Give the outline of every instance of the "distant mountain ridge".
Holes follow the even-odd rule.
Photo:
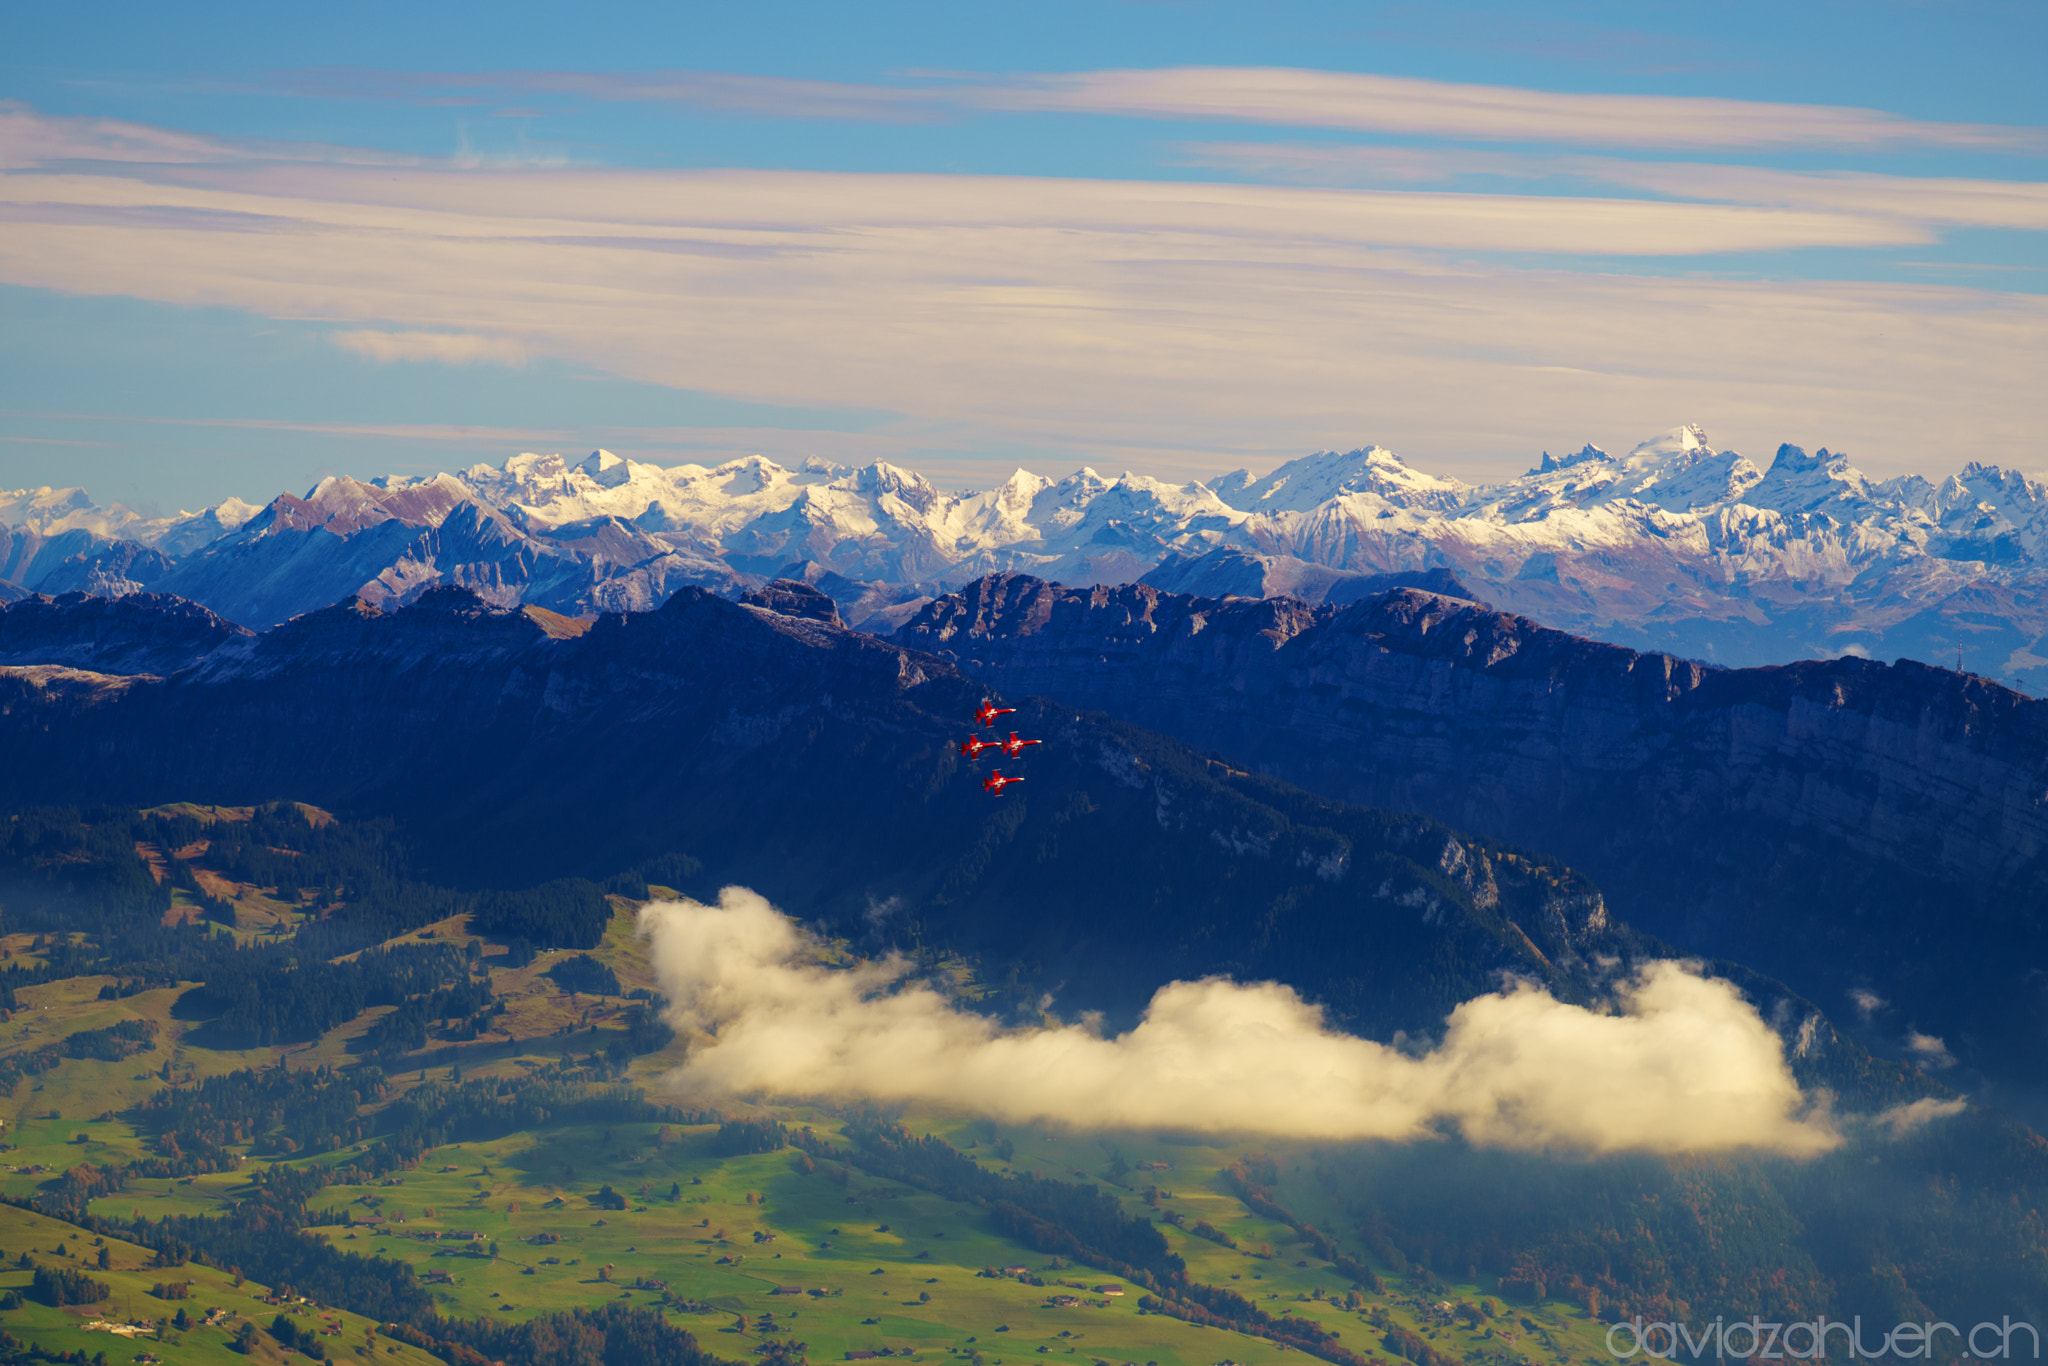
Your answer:
[[[0,607],[0,666],[57,666],[107,675],[166,675],[192,666],[222,646],[252,634],[199,605],[172,597],[140,592],[110,598],[75,592],[53,598],[38,594]]]
[[[528,602],[573,615],[652,608],[683,584],[733,597],[771,577],[801,578],[832,596],[849,622],[888,631],[929,599],[989,573],[1018,572],[1081,586],[1142,580],[1203,596],[1259,594],[1342,601],[1386,587],[1386,574],[1445,573],[1471,597],[1576,633],[1736,666],[1847,654],[1951,661],[2033,693],[2048,690],[2048,489],[2021,473],[1975,464],[1937,483],[1915,476],[1872,481],[1840,454],[1782,445],[1766,465],[1712,446],[1698,427],[1681,427],[1617,456],[1589,446],[1496,484],[1470,485],[1420,472],[1383,447],[1306,455],[1257,478],[1246,471],[1186,484],[1081,469],[1058,481],[1020,470],[992,490],[950,494],[887,462],[858,469],[812,460],[790,469],[756,456],[716,466],[659,467],[597,451],[579,460],[535,453],[428,478],[328,479],[307,494],[150,521],[68,489],[0,492],[0,593],[171,591],[257,629],[358,593],[371,602],[407,602],[430,584],[461,584],[501,607]]]

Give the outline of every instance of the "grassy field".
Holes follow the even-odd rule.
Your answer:
[[[104,1353],[110,1364],[140,1361],[145,1355],[192,1366],[246,1366],[251,1362],[282,1363],[288,1354],[265,1333],[250,1356],[239,1354],[229,1346],[244,1319],[265,1328],[278,1313],[290,1313],[302,1327],[320,1332],[330,1360],[376,1359],[394,1366],[440,1366],[436,1359],[417,1349],[373,1336],[375,1324],[356,1315],[304,1303],[266,1303],[271,1290],[252,1281],[238,1287],[230,1274],[202,1266],[152,1267],[150,1251],[117,1239],[100,1239],[66,1222],[0,1205],[0,1250],[6,1253],[6,1266],[0,1269],[0,1290],[26,1290],[34,1272],[15,1264],[24,1254],[41,1266],[81,1270],[109,1287],[110,1297],[94,1305],[53,1308],[33,1302],[0,1316],[9,1332],[48,1351]],[[162,1282],[191,1282],[188,1297],[177,1301],[157,1298],[152,1289]],[[171,1322],[182,1307],[194,1325],[181,1332]],[[99,1270],[97,1257],[102,1244],[111,1255],[111,1270]]]
[[[381,1213],[381,1226],[325,1225],[319,1235],[448,1278],[434,1289],[444,1315],[524,1315],[613,1297],[654,1304],[660,1292],[632,1288],[636,1280],[658,1281],[709,1310],[690,1316],[724,1355],[743,1355],[763,1341],[762,1316],[809,1345],[814,1360],[838,1359],[847,1351],[955,1349],[999,1362],[1046,1354],[1166,1366],[1275,1360],[1285,1350],[1264,1340],[1138,1313],[1139,1290],[1112,1297],[1093,1289],[1122,1283],[1081,1266],[1062,1269],[990,1231],[985,1214],[854,1170],[844,1185],[831,1165],[803,1175],[795,1151],[722,1159],[710,1153],[711,1129],[627,1125],[556,1130],[443,1148],[399,1185],[332,1190],[357,1221]],[[1164,1206],[1219,1228],[1240,1245],[1234,1250],[1162,1225],[1194,1278],[1245,1293],[1269,1313],[1304,1315],[1338,1331],[1354,1352],[1389,1360],[1369,1316],[1375,1310],[1452,1357],[1557,1363],[1606,1361],[1593,1324],[1560,1305],[1500,1307],[1498,1317],[1462,1325],[1451,1314],[1460,1301],[1483,1302],[1483,1286],[1453,1286],[1428,1296],[1395,1280],[1356,1313],[1338,1307],[1352,1281],[1309,1256],[1289,1227],[1253,1216],[1221,1186],[1219,1174],[1242,1150],[1168,1145],[1153,1138],[1005,1129],[1015,1155],[1005,1164],[972,1135],[988,1131],[967,1117],[908,1116],[910,1128],[975,1142],[993,1166],[1096,1179],[1113,1146],[1129,1162],[1172,1163],[1172,1170],[1144,1173],[1172,1192]],[[978,1272],[1021,1264],[1048,1283],[1040,1288]],[[602,1211],[589,1198],[605,1184],[630,1197],[627,1211]],[[811,1111],[783,1111],[785,1122],[837,1128]],[[1141,1194],[1102,1183],[1135,1213],[1146,1208]],[[482,1234],[478,1244],[450,1243],[449,1233]],[[1051,1295],[1072,1295],[1080,1304],[1049,1307]]]
[[[1014,1363],[1042,1356],[1136,1366],[1258,1365],[1301,1354],[1263,1339],[1139,1312],[1140,1292],[1097,1270],[1062,1266],[994,1233],[985,1212],[829,1163],[806,1175],[795,1151],[723,1159],[712,1152],[712,1128],[635,1125],[553,1127],[439,1149],[389,1184],[331,1187],[314,1201],[334,1218],[312,1231],[344,1250],[407,1262],[426,1278],[443,1315],[512,1318],[611,1301],[659,1305],[665,1288],[694,1307],[666,1310],[720,1356],[744,1360],[774,1338],[803,1341],[816,1362],[858,1351]],[[1392,1366],[1384,1326],[1412,1329],[1445,1357],[1490,1366],[1604,1364],[1599,1327],[1568,1305],[1499,1305],[1493,1286],[1392,1277],[1356,1311],[1339,1306],[1353,1281],[1315,1258],[1287,1225],[1254,1216],[1231,1193],[1220,1172],[1253,1147],[1150,1134],[1090,1135],[1046,1127],[993,1127],[971,1115],[912,1111],[903,1121],[913,1132],[938,1134],[994,1169],[1095,1183],[1139,1217],[1157,1218],[1142,1192],[1159,1187],[1161,1208],[1223,1231],[1235,1249],[1159,1225],[1193,1277],[1336,1330],[1349,1349]],[[68,1059],[0,1104],[9,1144],[0,1190],[20,1200],[79,1162],[120,1163],[146,1155],[146,1141],[123,1115],[159,1087],[249,1066],[351,1065],[349,1044],[383,1012],[375,1009],[310,1045],[226,1051],[199,1046],[172,1008],[183,987],[100,1002],[101,977],[24,988],[14,1018],[0,1024],[0,1055],[135,1017],[157,1024],[154,1048],[118,1063]],[[222,1322],[143,1343],[84,1327],[99,1312],[151,1321],[167,1316],[142,1250],[114,1243],[113,1299],[90,1313],[33,1306],[5,1316],[10,1332],[51,1350],[105,1351],[115,1363],[149,1352],[170,1363],[225,1361],[237,1317],[275,1313],[258,1288],[195,1265],[175,1273],[194,1282],[190,1310],[225,1309]],[[492,975],[506,1008],[490,1034],[456,1047],[436,1042],[392,1073],[400,1087],[428,1077],[507,1075],[599,1048],[630,1002],[562,994],[546,974],[557,953]],[[183,1179],[138,1179],[92,1208],[110,1218],[214,1213],[234,1202],[260,1158],[238,1171]],[[84,1267],[92,1236],[46,1217],[0,1207],[1,1288],[28,1282],[18,1257]],[[628,990],[656,985],[628,903],[621,902],[598,951]],[[1342,1231],[1343,1213],[1319,1207],[1309,1154],[1265,1146],[1282,1168],[1282,1198],[1319,1227]],[[329,1348],[427,1366],[424,1354],[364,1338],[365,1324],[343,1313]],[[681,1059],[672,1051],[635,1059],[632,1078],[659,1099],[662,1074]],[[787,1107],[763,1112],[836,1139],[838,1122],[820,1111]],[[407,942],[467,942],[461,917],[404,936]],[[625,1211],[601,1209],[590,1198],[605,1184],[628,1197]],[[980,1272],[1021,1265],[1046,1285]],[[1458,1319],[1460,1303],[1494,1309]],[[20,936],[0,948],[32,954]]]

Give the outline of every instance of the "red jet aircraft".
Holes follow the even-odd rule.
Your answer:
[[[996,769],[983,781],[984,790],[996,795],[1000,795],[1007,785],[1025,781],[1023,778],[1006,778]]]
[[[980,725],[987,726],[991,724],[996,716],[1015,712],[1016,708],[996,708],[991,701],[985,700],[974,714],[976,719]]]
[[[1006,756],[1014,758],[1020,754],[1023,748],[1032,745],[1043,744],[1038,740],[1020,740],[1016,732],[1012,731],[1007,741],[1001,742],[999,746]]]
[[[1003,748],[1002,744],[996,741],[984,740],[978,737],[971,737],[960,742],[958,747],[961,755],[977,760],[982,750],[994,748],[998,749]]]

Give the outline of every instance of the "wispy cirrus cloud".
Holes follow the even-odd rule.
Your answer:
[[[1261,177],[1332,186],[1385,185],[1447,185],[1466,180],[1560,181],[1649,192],[1678,199],[1869,215],[1897,220],[2039,231],[2048,230],[2048,182],[1905,176],[1852,171],[1801,172],[1740,165],[1634,160],[1615,157],[1542,155],[1469,149],[1282,143],[1201,143],[1182,148],[1183,163]]]
[[[0,99],[0,171],[75,163],[106,163],[184,165],[212,165],[248,161],[301,160],[375,165],[416,164],[420,159],[373,150],[318,144],[222,139],[118,119],[44,114],[19,101]]]
[[[815,81],[717,71],[412,73],[350,69],[280,73],[272,87],[308,95],[435,99],[449,90],[546,93],[617,102],[660,102],[765,117],[917,122],[979,112],[1091,114],[1144,119],[1250,123],[1468,141],[1680,149],[1822,147],[1856,148],[1930,147],[2048,153],[2048,133],[2040,128],[1919,120],[1875,109],[1689,96],[1561,92],[1351,72],[1271,67],[1177,67],[930,78],[893,84]]]
[[[1494,10],[1481,22],[1474,22],[1471,14],[1443,7],[1409,4],[1382,9],[1381,20],[1360,35],[1374,42],[1429,47],[1460,54],[1482,51],[1609,68],[1639,75],[1726,69],[1740,60],[1738,44],[1729,41],[1590,22],[1546,9],[1515,7]]]
[[[1909,145],[2048,150],[2048,139],[2039,129],[1920,121],[1870,109],[1681,96],[1566,93],[1356,73],[1279,68],[1193,67],[1115,70],[1029,77],[1007,86],[989,86],[981,97],[990,107],[1069,110],[1143,117],[1250,122],[1484,141],[1682,148]]]
[[[411,72],[374,68],[330,67],[278,72],[256,84],[263,91],[319,98],[402,100],[422,104],[483,104],[483,94],[449,95],[451,91],[567,96],[616,103],[666,103],[762,117],[908,123],[955,117],[972,105],[967,100],[973,88],[954,82],[901,85],[843,82],[713,71],[588,72],[552,70],[505,70],[482,72]]]
[[[1619,440],[1695,417],[1752,451],[1786,438],[1853,448],[1869,468],[1924,467],[1926,450],[1995,460],[2031,437],[2037,358],[2048,344],[2048,300],[1955,288],[1627,275],[1582,268],[1579,259],[1923,242],[1926,225],[1876,214],[1606,199],[968,176],[459,167],[449,162],[372,169],[333,161],[253,158],[234,148],[220,162],[27,170],[0,177],[0,282],[229,308],[388,336],[463,334],[651,383],[778,404],[883,410],[959,449],[1022,443],[1164,472],[1269,462],[1275,454],[1376,438],[1420,453],[1521,459],[1535,434]]]
[[[0,214],[60,220],[62,226],[115,226],[139,217],[168,232],[183,224],[304,229],[308,224],[363,224],[392,215],[452,215],[447,230],[501,241],[721,257],[833,253],[873,249],[889,234],[1026,234],[1052,232],[1109,234],[1114,254],[1140,252],[1163,261],[1212,251],[1215,244],[1312,268],[1363,251],[1399,249],[1647,257],[1913,244],[1932,240],[1925,227],[1901,219],[1739,205],[1681,205],[1641,199],[1310,189],[1266,185],[954,175],[755,171],[652,171],[533,167],[510,170],[462,162],[398,173],[284,163],[256,170],[154,168],[148,178],[18,172],[0,182]],[[569,196],[535,198],[542,186]]]
[[[488,443],[495,447],[522,442],[574,443],[581,439],[582,430],[474,425],[320,421],[226,416],[194,417],[147,414],[78,412],[25,409],[0,409],[0,418],[39,420],[80,424],[97,423],[255,431],[273,431],[369,438],[395,438],[411,441],[445,443]],[[87,442],[67,442],[59,444],[96,444]]]
[[[229,143],[198,135],[115,119],[50,116],[37,113],[23,102],[0,100],[0,169],[15,169],[71,160],[194,163],[216,161],[235,153]]]
[[[396,332],[365,329],[337,332],[331,338],[334,344],[355,354],[381,362],[428,362],[464,365],[482,362],[522,367],[528,359],[526,348],[517,340],[501,336],[480,336],[466,333]]]

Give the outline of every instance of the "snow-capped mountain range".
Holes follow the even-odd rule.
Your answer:
[[[891,631],[926,597],[992,572],[1020,571],[1071,584],[1146,582],[1188,593],[1354,598],[1388,573],[1441,570],[1491,604],[1579,633],[1736,665],[1849,652],[1953,662],[2035,692],[2048,688],[2048,487],[2021,474],[1975,464],[1937,483],[1915,476],[1872,481],[1840,454],[1781,446],[1766,466],[1713,446],[1689,425],[1615,456],[1591,446],[1500,483],[1472,485],[1423,473],[1381,447],[1303,456],[1258,478],[1245,471],[1190,484],[1082,469],[1056,481],[1022,470],[989,491],[945,493],[915,473],[880,462],[860,469],[813,460],[791,469],[757,456],[714,467],[645,465],[599,450],[579,460],[535,453],[428,478],[326,479],[302,498],[282,494],[263,507],[233,499],[199,513],[149,520],[71,489],[0,492],[0,594],[165,591],[257,629],[355,593],[373,602],[407,601],[432,583],[461,583],[497,604],[529,603],[569,613],[651,609],[684,583],[734,594],[771,576],[803,577],[829,593],[854,623]]]

